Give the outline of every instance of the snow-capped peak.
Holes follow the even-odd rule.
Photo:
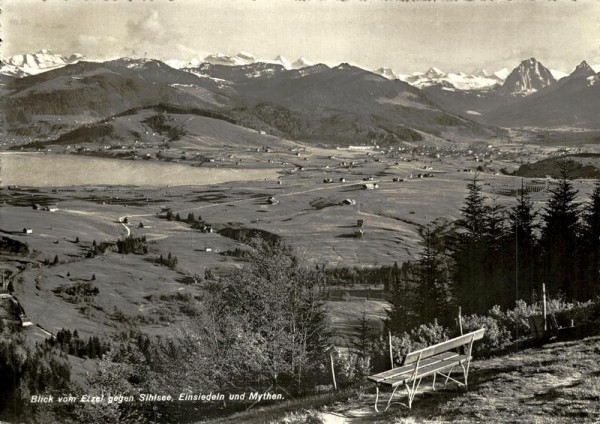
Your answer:
[[[275,64],[283,66],[287,70],[293,69],[294,67],[284,56],[279,55],[273,60],[258,58],[250,53],[243,51],[234,56],[218,53],[209,55],[200,60],[194,60],[190,61],[188,66],[195,67],[199,66],[202,62],[215,65],[236,66],[251,65],[249,64],[262,63]]]
[[[391,79],[395,79],[398,77],[397,76],[394,71],[390,68],[384,67],[383,67],[376,69],[374,72],[386,78]]]
[[[175,69],[181,69],[187,67],[191,64],[192,61],[188,62],[177,59],[170,59],[165,61],[166,64],[171,67]]]
[[[428,78],[441,78],[445,76],[446,74],[438,68],[434,67],[433,67],[426,71],[424,75]]]
[[[81,60],[83,56],[79,54],[73,54],[68,57],[56,54],[46,48],[35,53],[31,53],[13,56],[3,61],[0,67],[0,74],[11,75],[18,77],[37,74],[53,69],[59,68],[64,66]]]
[[[498,79],[498,80],[503,81],[507,78],[511,71],[507,68],[506,67],[494,72],[493,76]]]
[[[488,78],[491,75],[483,68],[476,68],[472,73],[473,76],[480,77]]]
[[[563,71],[555,69],[550,69],[550,72],[552,75],[557,81],[569,75],[569,74]]]
[[[310,62],[309,61],[302,57],[299,57],[292,65],[292,67],[295,69],[299,69],[311,66],[314,64]]]
[[[275,63],[280,64],[286,69],[288,70],[293,68],[291,63],[283,56],[282,55],[278,55],[275,59]]]
[[[419,88],[423,88],[435,85],[449,89],[468,90],[476,90],[485,89],[496,85],[499,81],[496,77],[485,76],[480,72],[476,72],[472,75],[468,75],[463,72],[447,74],[437,68],[433,67],[424,73],[414,73],[409,76],[395,76],[399,79]],[[381,73],[378,69],[377,73]]]
[[[253,56],[246,53],[242,56],[238,55],[232,56],[220,53],[210,55],[206,56],[203,60],[203,62],[208,63],[215,65],[235,66],[246,65],[254,62],[255,60]],[[191,61],[190,64],[194,64]]]

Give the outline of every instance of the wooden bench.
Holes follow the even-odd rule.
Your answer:
[[[444,388],[450,379],[451,380],[466,388],[470,363],[473,342],[483,337],[486,329],[482,328],[447,341],[419,350],[410,353],[405,356],[401,366],[368,377],[368,379],[376,383],[376,390],[375,409],[378,413],[379,386],[388,386],[393,388],[385,410],[388,409],[396,391],[400,386],[404,385],[408,394],[408,407],[411,408],[413,400],[423,378],[432,375],[433,379],[433,390],[435,390],[435,384],[437,373],[445,378]],[[458,366],[462,367],[464,379],[463,383],[451,377],[451,372]]]

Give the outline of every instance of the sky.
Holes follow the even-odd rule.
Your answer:
[[[446,72],[469,72],[482,67],[492,72],[505,67],[514,68],[521,60],[534,57],[548,67],[568,72],[584,59],[593,65],[600,64],[600,0],[439,0],[435,1],[367,0],[2,0],[0,57],[5,57],[47,49],[60,54],[80,53],[91,59],[103,59],[127,56],[188,60],[219,52],[232,55],[242,51],[270,60],[280,54],[291,61],[304,57],[314,63],[336,64],[346,62],[370,69],[389,67],[400,74],[424,71],[434,66]]]

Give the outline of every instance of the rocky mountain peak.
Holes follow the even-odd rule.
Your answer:
[[[501,88],[501,92],[505,94],[522,95],[527,95],[537,91],[556,82],[556,80],[549,69],[532,57],[523,61],[509,74]]]

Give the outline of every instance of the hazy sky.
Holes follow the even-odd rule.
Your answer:
[[[293,61],[302,56],[313,62],[333,64],[348,62],[370,68],[385,66],[404,73],[423,71],[434,65],[446,71],[470,71],[481,66],[492,71],[517,65],[519,61],[534,56],[548,67],[568,71],[584,59],[593,64],[600,64],[600,0],[479,0],[437,1],[359,0],[48,0],[2,0],[2,57],[45,49],[63,54],[81,53],[92,59],[132,55],[168,59],[176,58],[186,60],[218,52],[230,54],[246,51],[260,57],[272,58],[280,54]]]

